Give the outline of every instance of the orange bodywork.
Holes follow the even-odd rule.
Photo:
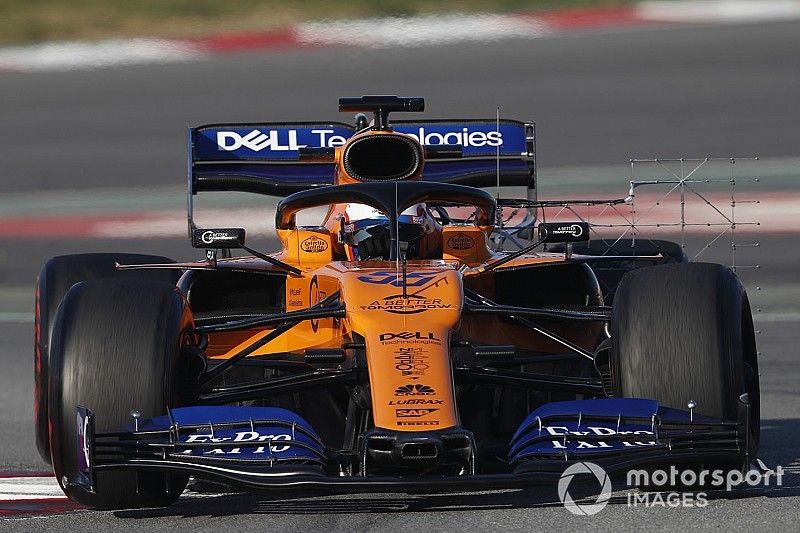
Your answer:
[[[459,427],[449,347],[451,339],[491,342],[493,338],[509,340],[544,351],[560,349],[546,339],[532,338],[530,331],[502,323],[493,317],[477,316],[462,317],[465,283],[490,296],[493,292],[493,272],[465,277],[460,269],[463,265],[475,267],[494,257],[503,257],[489,249],[488,238],[492,228],[469,225],[446,225],[441,230],[441,258],[407,261],[404,278],[401,263],[393,261],[347,261],[337,237],[345,205],[332,205],[320,227],[295,227],[276,231],[282,247],[273,257],[299,268],[301,275],[287,274],[285,289],[285,312],[306,309],[336,292],[347,309],[344,319],[330,318],[304,321],[254,352],[251,356],[266,356],[315,348],[340,347],[343,343],[364,340],[370,381],[373,420],[376,427],[399,431],[421,431]],[[211,333],[207,354],[218,359],[229,358],[269,333],[270,328],[243,331]],[[529,265],[564,262],[564,255],[543,253],[523,256],[505,264],[497,271]],[[335,184],[357,182],[345,172],[341,159],[342,146],[336,149],[337,172]],[[571,337],[572,341],[590,348],[599,324],[584,339]],[[354,136],[349,143],[363,135],[381,135],[387,132],[368,131]],[[274,268],[263,261],[265,270]]]

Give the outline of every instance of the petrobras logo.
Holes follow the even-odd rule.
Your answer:
[[[270,130],[263,132],[257,128],[247,133],[242,133],[234,131],[216,131],[217,148],[221,151],[235,151],[245,147],[254,152],[260,152],[264,150],[275,151],[297,151],[301,148],[311,145],[315,147],[334,147],[344,145],[348,139],[343,136],[334,134],[336,130],[330,129],[320,129],[304,130],[300,132],[305,139],[299,140],[298,130],[293,129],[283,130]],[[300,144],[304,141],[312,144]]]
[[[501,131],[471,131],[468,127],[464,127],[459,131],[454,131],[436,132],[426,131],[425,127],[420,127],[411,132],[403,132],[416,139],[420,143],[424,145],[461,145],[465,147],[498,147],[503,145],[503,136]]]

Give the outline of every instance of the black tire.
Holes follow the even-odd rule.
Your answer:
[[[55,475],[65,492],[71,499],[89,507],[103,509],[162,506],[172,503],[182,492],[188,480],[187,476],[159,472],[101,471],[97,473],[95,494],[65,484],[65,477],[77,472],[76,406],[80,405],[95,411],[97,432],[115,431],[131,423],[131,410],[138,410],[144,419],[164,414],[167,407],[181,404],[180,391],[175,382],[178,377],[177,367],[182,349],[191,339],[192,317],[185,300],[176,287],[166,283],[144,280],[92,280],[75,285],[67,293],[56,315],[52,337],[53,365],[50,370],[49,420],[52,463]]]
[[[624,275],[633,270],[658,264],[687,263],[688,259],[680,245],[671,241],[640,238],[634,239],[597,239],[587,242],[573,243],[573,252],[576,254],[598,256],[626,256],[637,255],[654,256],[660,254],[664,257],[654,262],[640,261],[617,261],[605,260],[601,262],[587,262],[597,277],[606,305],[613,305],[616,291]],[[550,248],[549,251],[564,252],[564,245],[560,244]]]
[[[34,417],[37,448],[43,460],[51,463],[48,427],[48,395],[47,386],[50,361],[50,338],[53,320],[59,305],[67,291],[76,283],[92,279],[112,278],[119,279],[149,279],[176,284],[182,272],[175,270],[116,270],[115,264],[174,263],[171,259],[160,256],[137,254],[92,253],[69,255],[53,257],[44,264],[37,278],[35,310],[34,393]]]
[[[612,384],[615,395],[621,397],[640,397],[658,400],[661,405],[686,410],[689,400],[697,401],[696,413],[734,421],[738,420],[739,396],[747,392],[751,408],[751,458],[757,453],[760,421],[756,350],[752,319],[746,293],[738,279],[730,269],[721,265],[704,263],[687,263],[656,266],[629,272],[619,286],[613,311],[611,363]]]

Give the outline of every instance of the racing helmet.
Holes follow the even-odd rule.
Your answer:
[[[340,240],[344,245],[348,260],[390,259],[390,236],[389,219],[379,210],[363,204],[347,204],[342,221]],[[437,224],[429,214],[425,204],[419,203],[403,211],[398,218],[398,239],[401,253],[408,259],[421,258],[422,240],[430,233],[436,230]]]

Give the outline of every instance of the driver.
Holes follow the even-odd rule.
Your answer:
[[[377,209],[363,204],[347,204],[342,221],[340,240],[344,245],[347,260],[390,259],[390,231],[388,218]],[[441,255],[441,227],[430,214],[425,204],[419,203],[403,211],[398,218],[398,236],[401,258],[404,254],[407,259],[434,258]]]

